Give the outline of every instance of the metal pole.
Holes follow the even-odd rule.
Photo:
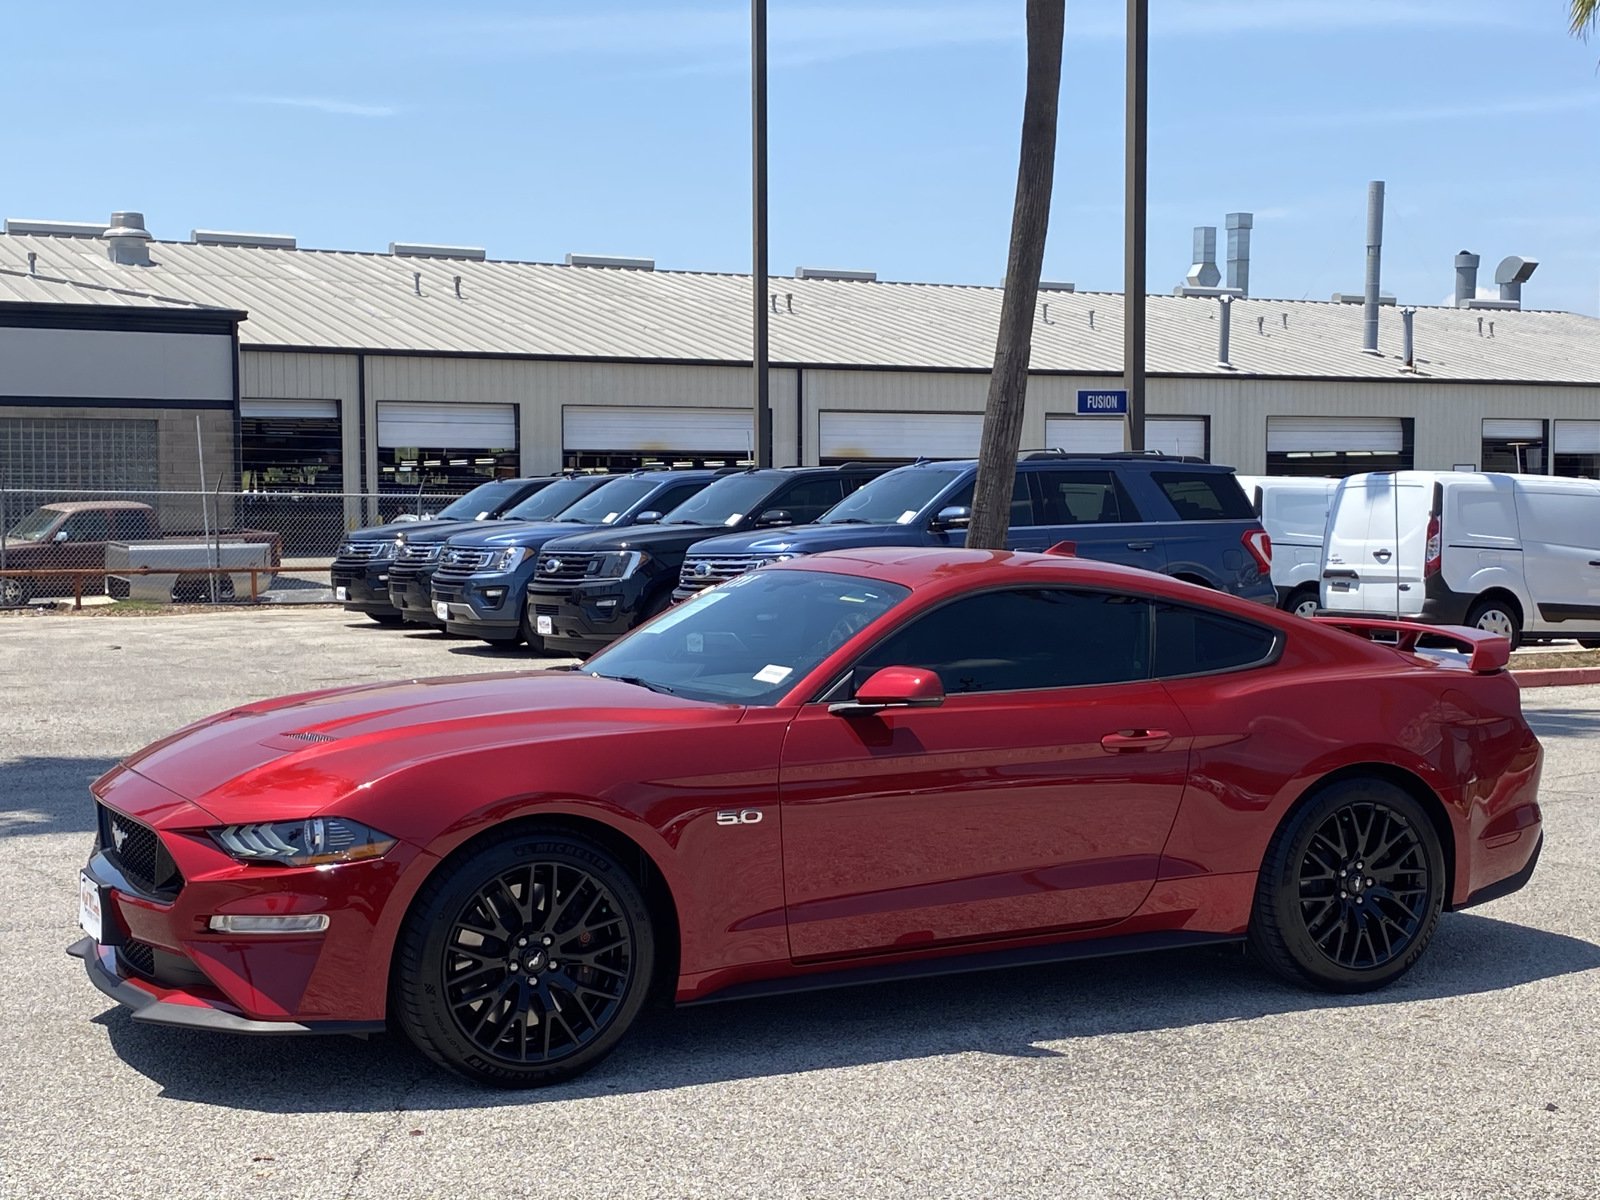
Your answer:
[[[1148,61],[1148,0],[1127,0],[1127,17],[1125,194],[1124,349],[1124,387],[1128,394],[1128,449],[1141,453],[1145,448],[1146,282]]]
[[[768,362],[769,338],[768,291],[769,285],[768,237],[767,124],[767,23],[766,0],[751,0],[752,119],[753,276],[754,454],[756,464],[761,467],[773,466],[773,445]]]
[[[200,482],[199,496],[203,526],[204,541],[207,548],[207,558],[210,558],[211,531],[209,514],[207,507],[207,489],[205,472],[201,417],[197,413],[195,418]],[[216,603],[215,578],[211,575],[211,602]]]

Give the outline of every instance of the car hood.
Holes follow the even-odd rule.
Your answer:
[[[488,528],[506,529],[522,523],[499,518],[469,521],[439,521],[407,524],[399,526],[404,542],[408,544],[431,544],[444,542],[459,534],[479,531]]]
[[[450,545],[460,547],[530,547],[539,546],[554,538],[587,533],[604,527],[574,523],[548,522],[484,522],[485,528],[474,527],[449,537]]]
[[[642,550],[659,550],[684,549],[717,534],[719,526],[663,525],[650,525],[619,530],[610,528],[597,532],[559,538],[559,550],[567,552],[605,552],[637,549]],[[558,544],[552,541],[549,548],[556,549]]]
[[[811,554],[834,550],[925,543],[926,533],[921,527],[889,524],[877,525],[833,525],[796,526],[744,534],[723,535],[704,540],[693,546],[696,556],[744,554]]]
[[[677,698],[632,685],[573,672],[537,671],[380,683],[284,697],[229,710],[185,728],[129,757],[122,765],[172,793],[196,803],[223,821],[292,818],[362,788],[405,766],[440,755],[470,753],[473,749],[706,721],[737,721],[742,709]]]
[[[399,534],[422,531],[442,522],[435,520],[395,522],[379,526],[353,530],[344,536],[344,541],[357,542],[379,540],[391,540]]]

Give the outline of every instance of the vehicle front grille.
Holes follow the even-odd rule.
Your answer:
[[[164,897],[176,896],[184,884],[181,874],[153,829],[123,814],[99,804],[97,813],[99,825],[99,842],[102,850],[133,886],[147,894]]]
[[[376,557],[384,543],[380,542],[353,542],[341,544],[338,548],[336,559],[354,562],[363,562],[368,561]]]
[[[434,562],[439,559],[442,548],[439,544],[407,545],[397,547],[395,559],[397,565],[406,566],[417,566]]]
[[[561,606],[554,604],[534,604],[533,611],[535,616],[546,616],[555,617],[559,612]]]
[[[463,547],[448,547],[439,556],[440,567],[456,571],[471,572],[480,570],[487,566],[496,553],[495,551]]]
[[[692,557],[686,559],[680,573],[680,587],[687,589],[699,589],[715,585],[743,574],[761,565],[766,561],[763,555],[727,555],[712,557]]]
[[[146,977],[155,977],[155,965],[154,948],[147,944],[136,940],[128,940],[116,949],[122,965]]]
[[[557,553],[543,556],[540,561],[537,574],[538,581],[542,583],[569,583],[581,581],[585,577],[590,566],[597,556],[592,554],[565,554]]]

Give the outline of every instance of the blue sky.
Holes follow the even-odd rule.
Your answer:
[[[62,0],[10,12],[0,93],[7,119],[0,208],[6,216],[96,220],[119,208],[143,209],[157,237],[186,238],[193,227],[296,233],[302,246],[384,250],[390,240],[483,244],[494,257],[558,260],[568,251],[653,256],[664,269],[749,269],[747,5],[740,0],[525,0],[521,3],[342,2],[87,4]],[[1456,250],[1481,253],[1485,280],[1508,253],[1542,260],[1524,302],[1594,314],[1600,305],[1600,41],[1586,45],[1566,35],[1567,0],[1152,0],[1149,290],[1168,292],[1188,267],[1192,228],[1236,210],[1255,211],[1253,294],[1318,299],[1361,288],[1367,180],[1388,182],[1384,288],[1409,303],[1438,304],[1451,294]],[[886,279],[996,283],[1003,271],[1016,164],[1024,58],[1022,0],[771,0],[771,230],[774,273],[805,265],[876,269]],[[1069,0],[1056,191],[1044,276],[1091,289],[1122,289],[1122,0]]]

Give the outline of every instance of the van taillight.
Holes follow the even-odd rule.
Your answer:
[[[1430,515],[1427,531],[1424,568],[1424,578],[1437,574],[1441,568],[1442,545],[1440,516],[1436,513]]]
[[[1258,527],[1247,531],[1243,535],[1241,541],[1254,560],[1260,573],[1264,575],[1270,574],[1271,562],[1271,545],[1269,536],[1264,530]]]

